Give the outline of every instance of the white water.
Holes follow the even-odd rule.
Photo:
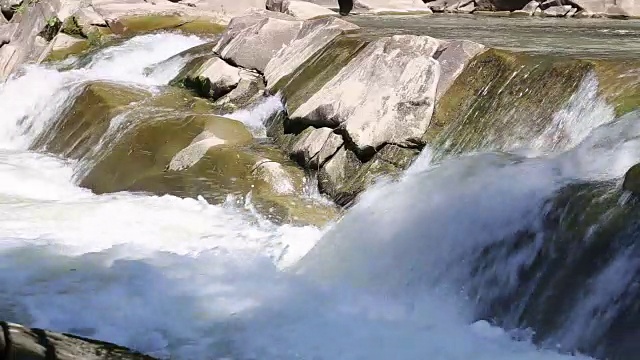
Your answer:
[[[301,263],[301,268],[314,279],[324,280],[327,286],[281,269],[299,260],[323,236],[320,230],[309,227],[276,226],[231,203],[216,207],[199,200],[135,195],[126,193],[97,196],[72,184],[73,163],[24,151],[39,131],[46,128],[79,82],[91,79],[108,79],[152,88],[167,82],[179,68],[144,75],[144,68],[197,43],[199,39],[173,35],[154,35],[137,38],[98,55],[88,68],[62,73],[37,67],[28,68],[25,75],[0,86],[0,208],[0,318],[56,330],[67,331],[111,341],[159,356],[180,359],[324,359],[544,360],[571,358],[536,349],[526,341],[516,342],[499,329],[480,321],[470,325],[467,308],[453,295],[430,286],[423,269],[438,269],[446,260],[501,231],[508,231],[518,216],[528,216],[527,207],[557,186],[558,179],[582,173],[566,169],[570,157],[599,156],[614,155],[632,146],[622,140],[614,150],[593,150],[591,144],[556,158],[531,159],[513,167],[494,155],[458,159],[435,169],[415,169],[399,184],[382,184],[370,191]],[[591,163],[573,166],[585,171],[587,165],[612,175],[616,172]],[[253,120],[260,115],[237,114],[237,118]],[[404,286],[408,280],[414,286],[410,293]],[[379,290],[402,289],[394,294]],[[440,189],[433,193],[417,189]]]

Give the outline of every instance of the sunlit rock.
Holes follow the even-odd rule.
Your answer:
[[[467,40],[454,40],[441,45],[435,57],[439,62],[441,71],[438,85],[436,98],[439,99],[448,89],[467,64],[469,60],[486,49],[483,45]]]
[[[60,32],[51,42],[47,50],[42,54],[41,59],[51,61],[57,61],[62,60],[70,56],[79,54],[86,50],[90,47],[89,41],[87,40],[70,36]]]
[[[248,69],[253,69],[263,73],[270,59],[283,47],[286,46],[294,40],[298,34],[302,25],[302,21],[295,21],[283,20],[269,17],[264,19],[253,25],[244,29],[237,34],[227,43],[222,46],[219,51],[221,57],[233,64]]]
[[[234,67],[217,57],[211,57],[198,58],[186,66],[188,70],[184,76],[180,75],[171,83],[180,84],[186,88],[194,91],[197,95],[209,98],[215,100],[228,93],[236,87],[241,79],[241,69]]]
[[[318,17],[327,16],[333,16],[337,15],[337,13],[328,9],[325,7],[306,1],[293,0],[289,2],[289,3],[285,12],[290,15],[303,20],[310,19]]]
[[[425,36],[395,36],[375,41],[361,52],[306,102],[299,106],[291,116],[292,121],[317,127],[340,127],[359,150],[370,152],[386,143],[392,143],[406,145],[421,143],[420,138],[429,125],[434,106],[437,86],[440,74],[440,65],[431,57],[437,50],[441,41]]]
[[[295,40],[286,47],[277,52],[269,62],[266,67],[264,73],[268,88],[274,90],[283,87],[284,82],[290,77],[313,56],[319,51],[325,47],[337,37],[347,31],[358,29],[358,26],[336,18],[328,18],[305,21]]]
[[[569,13],[569,11],[573,8],[569,5],[564,5],[562,6],[552,6],[543,10],[543,12],[544,16],[555,17],[563,17]]]

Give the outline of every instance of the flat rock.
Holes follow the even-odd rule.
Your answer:
[[[253,69],[263,73],[268,63],[279,50],[293,41],[296,37],[302,26],[302,21],[292,21],[273,18],[266,18],[255,24],[242,30],[225,45],[220,50],[220,54],[222,58],[238,66],[249,69]]]
[[[440,75],[440,65],[432,57],[440,45],[440,41],[426,36],[399,35],[380,39],[367,46],[333,78],[291,115],[291,121],[318,127],[340,127],[360,151],[374,149],[385,143],[410,144],[416,143],[428,127],[433,111],[437,86]]]
[[[277,52],[269,62],[266,67],[264,72],[268,89],[274,89],[278,82],[286,77],[291,75],[310,58],[339,35],[346,31],[358,29],[358,26],[334,17],[305,21],[295,40],[286,47]]]
[[[439,48],[436,59],[438,60],[441,69],[436,98],[439,99],[448,89],[457,77],[463,70],[469,60],[486,49],[483,45],[467,40],[455,40],[444,44]]]
[[[336,12],[332,11],[325,7],[311,3],[311,2],[293,0],[289,2],[286,13],[299,19],[305,20],[323,16],[334,16],[338,15]]]

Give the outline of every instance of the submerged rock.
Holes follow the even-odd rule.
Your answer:
[[[361,52],[306,102],[299,106],[291,116],[292,122],[318,127],[339,127],[360,152],[370,152],[386,143],[408,145],[421,143],[421,137],[428,127],[433,110],[440,71],[439,63],[431,57],[438,49],[440,42],[434,38],[407,35],[381,39],[374,42]]]
[[[0,351],[7,359],[18,360],[46,360],[50,359],[65,360],[153,360],[154,358],[111,343],[81,337],[69,334],[58,333],[36,328],[27,328],[17,324],[0,322],[0,327],[4,330],[0,332]]]

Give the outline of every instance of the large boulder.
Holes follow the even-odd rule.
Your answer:
[[[188,89],[193,90],[197,95],[215,100],[221,97],[236,88],[241,79],[240,69],[230,65],[223,60],[215,56],[205,56],[193,60],[184,68],[188,69],[186,74],[180,74],[170,83],[181,85]]]
[[[335,12],[330,10],[325,7],[309,2],[305,1],[293,0],[288,3],[287,8],[285,12],[286,13],[296,18],[304,20],[326,16],[333,16],[337,15]]]
[[[47,49],[43,52],[38,61],[39,62],[46,60],[53,61],[57,61],[62,60],[72,55],[78,54],[90,48],[89,40],[73,37],[63,33],[58,33],[50,43]]]
[[[604,0],[572,0],[571,3],[575,4],[587,13],[594,14],[604,14],[613,17],[627,17],[631,16],[636,17],[640,16],[640,3],[636,0],[606,1]]]
[[[222,58],[235,65],[248,69],[253,69],[262,73],[271,59],[282,47],[286,46],[295,39],[302,26],[302,21],[291,21],[268,17],[255,24],[243,29],[219,49],[219,53]]]
[[[313,56],[344,32],[358,29],[358,26],[336,18],[331,17],[321,19],[305,21],[295,40],[274,55],[267,65],[264,72],[267,83],[267,88],[273,90],[277,88],[280,81],[287,78],[291,77],[297,69],[298,69]]]
[[[410,146],[422,143],[420,139],[428,127],[434,107],[437,86],[440,74],[440,65],[432,57],[439,47],[440,41],[430,37],[404,35],[380,39],[370,44],[351,61],[332,79],[291,115],[292,121],[315,127],[338,127],[360,152],[370,153],[387,143]]]
[[[474,57],[486,49],[483,45],[467,40],[456,40],[442,44],[435,57],[440,64],[441,72],[438,84],[436,99],[438,99],[446,92],[453,82],[461,73],[470,59]]]
[[[154,358],[111,343],[85,338],[70,334],[58,333],[36,328],[27,328],[17,324],[5,322],[0,322],[0,351],[5,359],[20,360],[45,360],[49,359],[64,360],[75,360],[79,359],[90,360],[153,360]]]

